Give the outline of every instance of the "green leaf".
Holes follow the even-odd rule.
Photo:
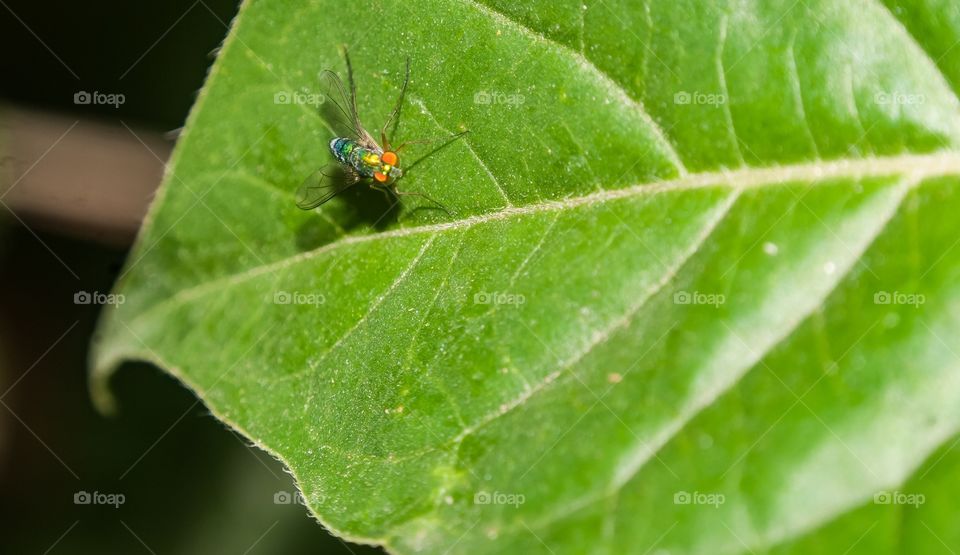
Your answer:
[[[301,3],[263,0],[245,3],[182,134],[172,165],[118,286],[128,301],[105,316],[94,356],[93,391],[106,406],[105,380],[123,359],[150,360],[181,379],[223,420],[287,463],[319,520],[346,538],[384,544],[397,552],[644,552],[661,549],[674,553],[806,552],[931,553],[960,549],[956,503],[960,421],[958,188],[960,11],[947,0],[698,2],[439,0]],[[315,92],[322,68],[345,73],[337,45],[350,45],[362,120],[376,131],[396,100],[407,55],[413,70],[398,140],[471,131],[403,177],[401,190],[427,193],[451,208],[452,216],[411,203],[379,222],[381,195],[357,190],[310,213],[297,210],[292,194],[303,178],[328,161],[329,130],[311,105],[274,101]]]

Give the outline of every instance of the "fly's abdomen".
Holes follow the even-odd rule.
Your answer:
[[[375,169],[365,162],[373,152],[361,146],[354,140],[347,138],[338,137],[331,140],[329,146],[332,154],[340,163],[352,168],[363,177],[372,177]]]

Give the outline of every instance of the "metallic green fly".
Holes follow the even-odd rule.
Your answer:
[[[393,123],[395,129],[410,76],[410,61],[407,57],[405,76],[395,108],[381,129],[380,135],[382,146],[368,133],[361,123],[357,113],[356,90],[351,63],[345,47],[343,51],[348,74],[349,94],[339,76],[331,70],[324,70],[319,77],[325,96],[323,103],[327,110],[323,116],[338,135],[329,142],[329,149],[335,160],[321,168],[306,179],[297,192],[297,204],[301,209],[310,210],[320,206],[348,188],[363,181],[368,182],[371,188],[397,196],[421,196],[449,213],[445,206],[423,193],[397,190],[396,183],[404,174],[400,167],[399,152],[409,145],[435,142],[440,139],[415,140],[405,142],[394,149],[387,138],[387,131]],[[448,143],[463,136],[467,131],[446,137]]]

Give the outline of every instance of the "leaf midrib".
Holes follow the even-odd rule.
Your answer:
[[[312,259],[339,248],[361,243],[425,233],[438,233],[450,230],[466,229],[489,222],[547,212],[551,212],[655,194],[663,194],[725,186],[742,189],[776,187],[788,183],[821,183],[828,180],[842,178],[858,179],[899,175],[918,179],[960,173],[960,151],[945,150],[932,153],[846,159],[825,162],[820,160],[802,164],[696,173],[669,180],[630,186],[625,188],[600,191],[581,196],[517,206],[443,223],[407,227],[369,234],[348,236],[314,249],[188,287],[141,311],[139,315],[129,322],[133,326],[166,307],[173,307],[202,296],[210,290],[219,290],[280,269]]]

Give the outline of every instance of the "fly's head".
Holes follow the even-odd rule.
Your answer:
[[[395,181],[402,176],[402,170],[398,167],[399,161],[398,155],[392,151],[385,151],[380,157],[378,166],[374,174],[374,178],[377,182],[384,183]]]

